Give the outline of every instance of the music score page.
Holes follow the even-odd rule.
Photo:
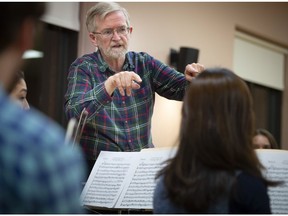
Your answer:
[[[156,173],[166,164],[164,163],[168,158],[172,157],[175,152],[169,149],[159,151],[129,152],[112,152],[102,151],[97,159],[83,190],[81,196],[82,205],[88,206],[99,207],[123,209],[143,209],[152,210],[152,202],[154,189],[156,184],[155,179]]]

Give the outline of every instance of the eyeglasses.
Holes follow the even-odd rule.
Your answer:
[[[131,28],[130,27],[123,26],[113,29],[105,29],[101,32],[91,32],[94,34],[98,34],[105,38],[112,38],[112,35],[113,37],[115,31],[117,32],[118,36],[126,36],[129,32]]]

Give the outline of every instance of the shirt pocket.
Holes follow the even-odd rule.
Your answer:
[[[133,108],[131,107],[134,111],[135,114],[137,111],[137,114],[141,123],[146,124],[150,119],[152,115],[154,102],[154,95],[150,87],[148,86],[135,90],[133,90],[133,94],[131,98],[132,102],[131,106],[133,106]]]
[[[144,87],[143,87],[139,89],[133,90],[133,94],[132,94],[134,99],[137,104],[140,103],[151,102],[152,98],[153,98],[153,94],[150,87],[148,86]]]

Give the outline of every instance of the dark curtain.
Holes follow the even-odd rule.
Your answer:
[[[26,60],[25,68],[24,68],[28,91],[28,95],[27,97],[30,104],[44,113],[56,121],[61,125],[66,128],[67,122],[64,112],[64,96],[67,86],[67,75],[70,64],[77,58],[77,48],[78,32],[48,24],[44,24],[41,32],[37,38],[35,48],[44,52],[44,57],[41,59],[34,59]]]
[[[282,104],[282,91],[273,89],[271,88],[256,84],[250,82],[246,82],[250,89],[253,98],[255,115],[256,121],[256,128],[264,128],[273,134],[275,138],[279,145],[281,144],[281,116],[282,108],[281,110]]]

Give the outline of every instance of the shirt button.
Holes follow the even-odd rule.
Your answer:
[[[122,104],[125,104],[125,101],[122,101]]]
[[[131,143],[131,140],[128,140],[129,143]]]
[[[126,125],[128,122],[129,121],[125,121]]]

